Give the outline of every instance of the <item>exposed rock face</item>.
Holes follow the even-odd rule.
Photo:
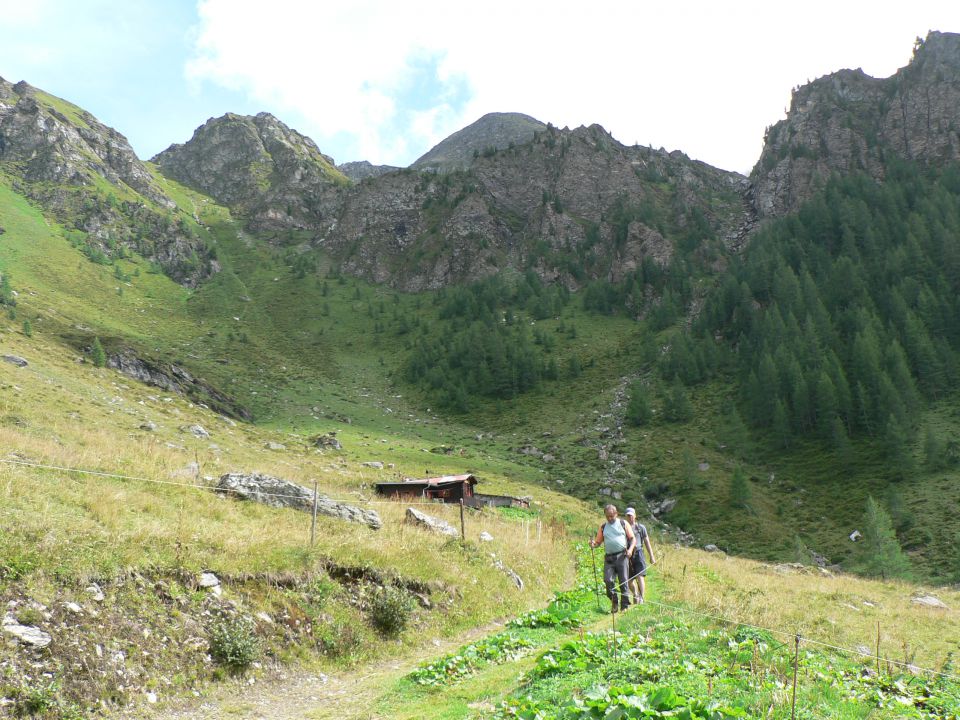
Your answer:
[[[191,373],[175,364],[158,362],[139,357],[128,349],[108,356],[107,365],[138,381],[189,397],[193,400],[204,404],[216,411],[230,417],[247,421],[252,420],[252,414],[237,401]]]
[[[99,122],[90,113],[21,82],[13,85],[0,78],[0,167],[18,180],[13,187],[50,210],[66,227],[82,231],[87,246],[109,254],[111,247],[119,244],[128,247],[161,264],[171,277],[187,285],[193,285],[216,270],[208,251],[188,227],[177,222],[176,205],[161,189],[146,167],[137,157],[124,136]],[[114,188],[109,192],[102,190],[103,180]]]
[[[751,199],[761,217],[780,216],[797,209],[833,172],[844,173],[862,171],[877,179],[883,179],[889,156],[938,164],[960,159],[960,34],[932,32],[916,48],[911,62],[891,77],[879,79],[868,76],[861,70],[843,70],[820,78],[794,91],[788,116],[769,129],[762,154],[751,175]]]
[[[532,269],[544,282],[559,281],[573,288],[597,277],[616,281],[648,259],[663,266],[673,257],[675,237],[690,235],[694,244],[726,241],[750,219],[742,198],[746,178],[689,160],[682,154],[621,145],[599,126],[569,130],[546,129],[529,142],[475,158],[468,171],[442,174],[404,171],[369,180],[347,192],[336,224],[321,235],[320,243],[340,260],[344,271],[410,291],[433,289],[498,273],[507,268]]]
[[[197,189],[241,213],[254,228],[277,230],[302,229],[316,230],[330,226],[340,205],[339,194],[350,181],[336,168],[333,159],[322,154],[312,140],[291,129],[269,113],[260,113],[254,117],[229,114],[212,119],[196,130],[191,140],[181,145],[173,145],[153,158],[165,175]]]
[[[512,145],[525,144],[533,139],[535,133],[547,129],[547,125],[536,119],[520,113],[489,113],[468,126],[450,135],[413,163],[412,167],[416,169],[443,172],[467,169],[478,156],[485,153],[489,154],[493,151],[506,149]]]
[[[421,512],[409,506],[406,511],[405,521],[410,524],[420,527],[432,532],[448,536],[454,538],[460,538],[460,533],[454,527],[442,519],[431,516]]]
[[[341,164],[337,166],[338,170],[351,180],[355,182],[359,182],[365,179],[376,177],[389,173],[401,170],[400,167],[385,165],[374,165],[367,161],[355,161]]]
[[[314,492],[297,484],[278,478],[258,473],[247,474],[239,473],[228,473],[220,476],[216,491],[245,500],[251,500],[275,507],[286,507],[312,513]],[[374,530],[382,527],[382,521],[376,512],[337,502],[323,495],[318,495],[317,513],[347,521],[365,524]]]

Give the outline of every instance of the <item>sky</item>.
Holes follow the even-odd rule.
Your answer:
[[[78,105],[127,136],[140,158],[148,159],[171,144],[184,142],[208,119],[229,112],[251,115],[265,110],[310,138],[338,163],[365,159],[377,164],[408,165],[448,135],[490,112],[521,112],[563,128],[599,123],[621,142],[676,150],[724,169],[747,173],[759,157],[765,128],[784,117],[793,88],[841,68],[859,68],[876,77],[888,77],[910,60],[915,39],[935,30],[960,33],[960,0],[766,2],[710,0],[595,0],[588,2],[521,0],[337,0],[0,0],[0,77],[12,82],[22,80]]]

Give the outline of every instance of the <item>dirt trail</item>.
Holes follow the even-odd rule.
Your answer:
[[[292,670],[272,679],[258,680],[251,686],[240,681],[211,686],[207,696],[172,702],[161,707],[135,707],[110,717],[119,720],[333,720],[380,720],[371,708],[396,679],[410,671],[422,661],[442,655],[474,640],[502,629],[502,622],[466,631],[461,636],[420,647],[401,658],[378,660],[337,674],[303,673]]]

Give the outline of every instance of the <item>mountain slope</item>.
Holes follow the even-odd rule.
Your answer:
[[[73,230],[72,241],[100,262],[131,249],[160,264],[174,278],[191,287],[218,269],[211,249],[193,232],[171,198],[164,193],[146,166],[138,160],[129,144],[120,133],[99,123],[91,114],[22,82],[12,85],[0,78],[0,173],[11,178],[21,193],[38,202]]]

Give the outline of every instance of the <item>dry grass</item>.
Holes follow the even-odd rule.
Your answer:
[[[10,573],[80,582],[128,571],[213,570],[226,574],[311,572],[326,558],[348,565],[368,565],[420,580],[438,580],[461,591],[466,601],[455,605],[453,626],[508,615],[537,604],[572,581],[571,547],[556,518],[586,513],[583,505],[569,498],[493,476],[487,486],[505,492],[536,495],[545,521],[538,534],[537,525],[514,520],[494,511],[467,512],[467,544],[448,542],[403,523],[406,504],[375,503],[370,483],[382,474],[363,467],[351,452],[321,453],[308,446],[306,439],[231,422],[180,398],[129,380],[115,372],[77,364],[69,351],[35,337],[31,342],[10,331],[3,336],[5,350],[29,358],[27,369],[0,362],[0,459],[115,473],[154,481],[126,480],[0,463],[1,559]],[[266,472],[310,487],[316,479],[323,494],[377,510],[385,526],[379,531],[329,518],[318,517],[316,547],[309,547],[309,514],[232,500],[188,485],[209,486],[221,473],[240,470]],[[504,574],[492,570],[490,553],[495,553],[526,580],[527,588],[521,594]],[[459,507],[433,506],[426,510],[459,528]],[[196,423],[208,429],[212,437],[199,440],[179,428]],[[266,450],[268,440],[285,444],[286,451]],[[138,429],[148,419],[160,427],[151,433]],[[495,537],[489,544],[476,541],[482,529]]]
[[[703,612],[780,631],[790,635],[798,632],[806,638],[846,648],[875,652],[878,622],[881,636],[881,655],[897,662],[913,662],[930,669],[940,668],[949,653],[957,654],[960,649],[960,592],[943,588],[924,588],[906,583],[874,581],[847,575],[823,575],[814,568],[799,571],[692,549],[668,546],[661,551],[653,582],[665,584],[665,602],[686,604]],[[939,611],[912,603],[914,595],[929,593],[941,599],[951,609]]]

